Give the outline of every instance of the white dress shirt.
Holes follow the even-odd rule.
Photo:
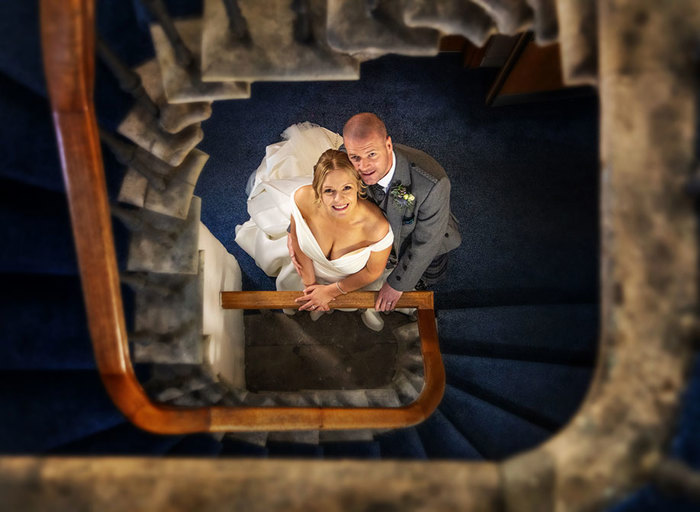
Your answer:
[[[396,152],[392,151],[392,165],[390,169],[387,173],[383,178],[379,180],[377,184],[383,187],[385,193],[388,193],[388,188],[391,183],[391,181],[395,172],[396,164],[396,158],[395,153]]]

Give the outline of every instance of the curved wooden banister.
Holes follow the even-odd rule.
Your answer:
[[[362,408],[208,407],[188,409],[157,405],[150,400],[137,380],[130,360],[109,205],[93,101],[94,67],[94,6],[92,0],[42,0],[41,5],[41,28],[45,70],[67,191],[90,332],[99,373],[110,396],[122,413],[139,427],[153,432],[167,434],[224,431],[379,428],[408,426],[424,420],[438,405],[444,388],[445,376],[438,348],[431,294],[426,292],[404,294],[399,306],[418,308],[419,328],[423,338],[426,386],[417,400],[408,406],[390,409]],[[224,293],[223,306],[232,308],[237,301],[249,308],[297,307],[293,300],[299,293]],[[373,304],[374,293],[354,293],[337,300],[333,307],[367,307]]]

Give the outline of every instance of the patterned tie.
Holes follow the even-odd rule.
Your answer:
[[[374,197],[376,203],[380,206],[383,204],[386,194],[383,187],[378,184],[374,184],[369,186],[372,193],[373,199]]]

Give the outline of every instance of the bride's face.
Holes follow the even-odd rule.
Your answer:
[[[357,203],[358,194],[357,185],[355,179],[349,172],[342,170],[333,170],[327,174],[321,188],[321,200],[332,216],[343,217],[352,212]]]

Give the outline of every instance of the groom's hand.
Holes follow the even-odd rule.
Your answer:
[[[375,305],[375,310],[380,311],[391,311],[395,308],[397,303],[403,292],[394,289],[385,281],[378,293]]]

